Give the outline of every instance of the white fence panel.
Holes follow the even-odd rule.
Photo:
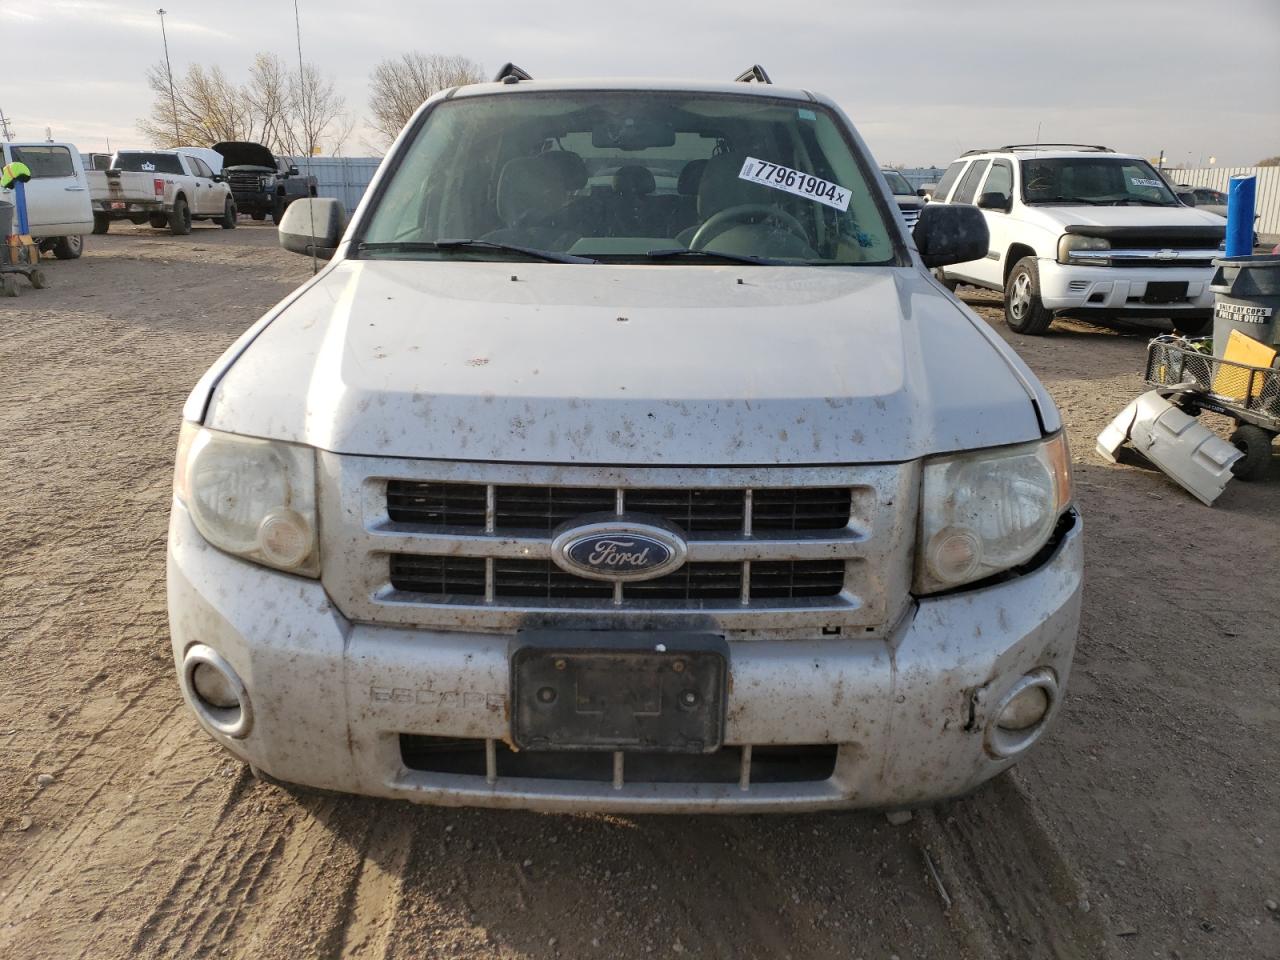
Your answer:
[[[1187,169],[1165,169],[1164,174],[1172,183],[1208,187],[1226,192],[1232,176],[1257,176],[1255,212],[1261,217],[1257,222],[1257,230],[1259,234],[1272,237],[1280,235],[1280,167],[1215,167]]]

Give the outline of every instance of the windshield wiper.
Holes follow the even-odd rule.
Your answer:
[[[1128,197],[1121,198],[1113,202],[1113,205],[1122,205],[1133,204],[1162,206],[1167,206],[1172,205],[1162,201],[1158,201],[1145,198]]]
[[[531,258],[549,262],[569,264],[594,264],[600,262],[594,259],[518,245],[477,239],[442,239],[433,241],[362,242],[357,249],[362,252],[405,252],[448,251],[471,248],[488,249],[518,254]]]
[[[696,250],[688,248],[673,248],[648,251],[645,256],[650,259],[656,260],[673,259],[684,257],[694,257],[719,260],[727,262],[755,265],[779,265],[783,262],[775,259],[707,250]]]
[[[1075,204],[1098,205],[1106,205],[1112,202],[1080,197],[1056,197],[1048,199],[1039,199],[1032,201],[1026,201],[1030,204],[1040,205],[1047,204]]]

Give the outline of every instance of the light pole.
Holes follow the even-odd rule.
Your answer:
[[[179,129],[174,88],[167,41],[167,35],[164,18],[166,14],[165,9],[161,8],[156,11],[160,18],[165,56],[166,70],[171,101],[171,113],[173,122],[175,139],[174,146],[179,146],[181,139]]]

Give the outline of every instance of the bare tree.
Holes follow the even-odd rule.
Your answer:
[[[1280,166],[1280,156],[1273,156],[1259,161],[1256,165],[1262,167]]]
[[[158,146],[207,145],[226,140],[248,140],[261,142],[280,155],[309,155],[320,152],[326,147],[337,150],[348,137],[355,122],[345,115],[345,99],[337,93],[333,79],[322,74],[314,65],[304,64],[301,72],[288,66],[275,54],[260,53],[255,59],[246,85],[235,85],[216,67],[190,66],[185,76],[175,78],[176,123],[164,66],[158,63],[147,71],[147,82],[154,96],[150,117],[138,122],[139,131]]]
[[[394,140],[411,116],[426,99],[443,89],[482,81],[483,69],[478,63],[459,55],[424,54],[413,50],[396,58],[382,61],[376,65],[370,77],[370,126],[388,143]]]

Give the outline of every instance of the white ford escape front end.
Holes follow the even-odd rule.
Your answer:
[[[1008,767],[1036,741],[1060,708],[1078,628],[1081,569],[1080,522],[1071,504],[1069,460],[1056,408],[1025,366],[978,318],[939,288],[925,268],[972,257],[987,238],[973,209],[926,209],[912,239],[903,235],[875,166],[845,116],[828,100],[756,84],[521,83],[466,86],[429,100],[393,149],[348,229],[333,201],[300,201],[285,215],[282,244],[332,257],[327,267],[252,328],[201,381],[185,408],[169,543],[169,621],[183,696],[209,734],[263,774],[297,784],[434,803],[640,811],[741,811],[913,805],[964,792]]]

